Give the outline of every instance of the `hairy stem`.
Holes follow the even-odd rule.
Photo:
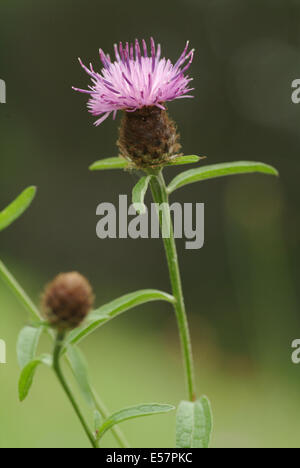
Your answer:
[[[72,406],[80,421],[85,432],[87,436],[90,441],[93,448],[98,448],[97,443],[86,422],[73,395],[71,390],[68,385],[64,377],[60,364],[60,358],[62,350],[63,350],[65,333],[57,333],[57,334],[53,356],[53,368]]]
[[[183,356],[185,367],[188,396],[190,401],[195,401],[196,395],[193,358],[189,328],[185,306],[180,272],[176,245],[174,236],[174,232],[172,223],[168,196],[165,182],[161,172],[157,175],[152,176],[150,182],[153,198],[156,204],[160,206],[159,215],[161,226],[163,231],[165,226],[167,226],[167,235],[163,235],[165,250],[168,264],[170,279],[174,296],[176,300],[174,306],[177,319],[182,348]]]

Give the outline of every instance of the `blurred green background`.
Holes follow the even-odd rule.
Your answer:
[[[87,168],[95,160],[116,155],[117,123],[109,120],[96,130],[85,108],[86,97],[73,93],[70,86],[86,87],[88,79],[77,62],[77,56],[99,68],[98,48],[111,52],[114,41],[153,37],[162,44],[164,55],[176,60],[188,38],[196,49],[196,57],[190,73],[195,79],[195,99],[171,103],[168,108],[180,129],[185,154],[207,155],[209,163],[243,160],[262,160],[278,167],[281,180],[262,176],[247,176],[198,184],[175,193],[174,200],[185,202],[204,202],[206,207],[205,247],[198,251],[185,251],[183,242],[178,242],[187,307],[190,315],[199,392],[207,394],[213,405],[215,420],[213,447],[300,447],[300,368],[291,363],[291,342],[300,336],[299,289],[299,190],[300,106],[291,104],[291,82],[300,76],[300,3],[294,0],[169,0],[148,2],[112,0],[43,0],[11,0],[0,4],[0,78],[7,82],[7,104],[0,106],[0,203],[4,208],[26,185],[38,185],[38,196],[30,210],[15,224],[1,235],[1,257],[37,303],[44,284],[60,271],[79,270],[89,278],[95,289],[98,305],[128,292],[147,287],[170,290],[161,240],[99,240],[96,236],[96,206],[103,201],[117,203],[119,194],[129,194],[136,180],[134,175],[118,172],[91,174]],[[156,303],[130,312],[101,329],[81,346],[89,360],[92,379],[107,404],[113,410],[136,403],[155,401],[177,404],[185,393],[176,324],[170,306]],[[0,337],[7,342],[8,365],[0,365],[0,447],[86,447],[87,442],[58,384],[48,369],[40,369],[28,400],[21,405],[17,399],[18,370],[15,347],[18,332],[29,318],[1,283]],[[174,445],[174,415],[166,415],[127,423],[122,426],[134,447],[169,447]],[[114,440],[108,434],[104,444],[113,448]],[[179,170],[170,168],[166,178],[174,176]]]

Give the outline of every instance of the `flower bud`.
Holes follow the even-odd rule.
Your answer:
[[[168,162],[170,158],[179,152],[181,148],[179,141],[179,135],[175,124],[166,111],[154,106],[140,108],[134,112],[124,112],[121,126],[119,132],[119,139],[117,143],[120,151],[120,155],[129,160],[131,160],[136,167],[141,168],[154,167],[162,165]]]
[[[59,274],[46,288],[42,298],[42,306],[44,313],[46,319],[52,327],[60,331],[71,330],[78,327],[87,316],[93,305],[94,300],[92,288],[87,279],[77,272]]]

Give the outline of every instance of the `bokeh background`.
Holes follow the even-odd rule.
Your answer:
[[[0,77],[7,82],[7,104],[0,106],[0,203],[4,208],[26,185],[38,185],[38,196],[29,211],[13,226],[1,234],[1,257],[37,303],[44,284],[60,271],[78,270],[88,276],[96,291],[97,306],[127,292],[149,287],[170,290],[162,245],[159,240],[99,240],[96,236],[96,206],[103,201],[117,203],[119,194],[129,194],[136,179],[131,174],[116,172],[90,174],[87,167],[95,160],[116,155],[117,123],[109,120],[96,130],[85,108],[86,97],[72,92],[71,85],[85,88],[89,80],[77,63],[78,56],[99,68],[98,48],[111,52],[114,41],[153,37],[162,44],[164,54],[175,61],[188,38],[197,51],[191,73],[195,79],[195,99],[171,103],[168,109],[180,127],[185,154],[207,155],[209,163],[243,160],[262,160],[278,167],[281,179],[255,175],[196,184],[175,193],[174,200],[185,202],[204,202],[206,207],[205,247],[198,251],[185,251],[183,242],[178,242],[187,306],[190,315],[199,392],[208,394],[214,407],[215,425],[212,447],[300,447],[300,368],[291,363],[291,341],[300,337],[299,286],[299,239],[300,107],[291,103],[291,82],[300,76],[300,3],[296,0],[154,0],[150,2],[111,0],[43,0],[0,2]],[[178,403],[185,393],[177,330],[172,310],[168,305],[155,303],[130,312],[100,330],[81,345],[89,361],[92,380],[111,410],[137,403],[152,401]],[[88,444],[57,382],[47,369],[40,369],[28,400],[21,405],[17,398],[18,369],[15,348],[18,333],[29,317],[1,283],[0,337],[7,341],[8,365],[0,365],[0,447],[84,447]],[[166,415],[125,423],[123,427],[131,443],[137,447],[173,447],[175,415]],[[104,444],[113,448],[114,440],[108,434]],[[179,171],[173,168],[167,174],[168,180]]]

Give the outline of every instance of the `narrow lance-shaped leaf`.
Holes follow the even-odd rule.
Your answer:
[[[10,225],[23,214],[30,205],[35,197],[36,191],[36,187],[31,186],[26,189],[8,206],[4,210],[0,212],[0,232],[6,228]]]
[[[69,334],[66,344],[74,344],[80,341],[91,333],[96,329],[105,323],[119,315],[133,308],[146,303],[154,301],[166,301],[170,303],[174,303],[174,297],[164,292],[156,290],[142,290],[125,295],[101,307],[90,314],[85,324],[80,328],[75,330]]]
[[[140,179],[133,189],[132,196],[132,201],[135,208],[138,214],[145,214],[146,212],[146,207],[144,203],[144,200],[149,184],[151,176],[145,176]]]
[[[24,401],[28,394],[32,385],[35,373],[39,365],[44,364],[48,366],[52,366],[52,357],[49,355],[42,355],[27,364],[23,369],[20,376],[19,383],[19,398],[21,402]]]
[[[175,166],[180,165],[193,164],[197,163],[201,160],[206,158],[205,156],[203,157],[198,156],[194,155],[188,155],[184,156],[178,156],[173,158],[175,159],[171,159],[169,163],[168,162],[168,166]]]
[[[90,407],[94,408],[95,406],[93,395],[89,380],[88,373],[87,364],[83,355],[81,351],[77,347],[73,346],[69,346],[67,353],[72,370],[75,378],[79,386],[81,392],[86,402]]]
[[[124,409],[113,414],[108,418],[104,422],[100,428],[97,432],[97,436],[98,440],[103,437],[106,432],[115,425],[123,422],[129,420],[141,417],[154,415],[155,414],[161,414],[169,412],[175,409],[174,406],[163,404],[158,404],[154,403],[152,404],[145,404],[139,405]]]
[[[36,328],[29,326],[25,326],[21,331],[18,338],[17,345],[17,355],[19,364],[22,370],[31,360],[33,360],[36,354],[37,348],[42,331],[42,327]]]
[[[91,165],[89,169],[92,171],[108,170],[119,169],[126,169],[129,165],[129,164],[124,158],[118,157],[114,157],[112,158],[108,158],[97,161]]]
[[[180,174],[172,180],[168,187],[168,192],[169,194],[173,192],[177,189],[186,185],[201,181],[225,176],[236,175],[251,173],[260,173],[278,176],[278,171],[273,167],[269,165],[257,162],[234,162],[232,163],[225,163],[201,167],[196,169],[191,169]]]
[[[208,448],[209,446],[212,430],[212,415],[210,403],[207,398],[204,396],[195,402],[182,401],[178,407],[176,429],[176,448]]]

